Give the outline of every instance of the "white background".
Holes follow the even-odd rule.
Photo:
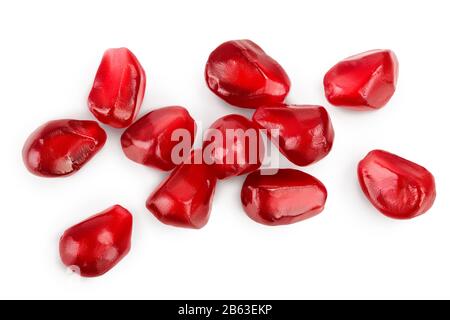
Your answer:
[[[164,299],[251,298],[450,298],[450,213],[448,204],[449,174],[449,94],[450,48],[448,34],[450,26],[448,1],[242,1],[21,1],[1,1],[0,8],[0,87],[1,129],[0,185],[1,189],[0,236],[0,298],[159,298]],[[109,137],[106,147],[76,175],[63,179],[42,179],[29,174],[22,163],[21,152],[24,141],[33,130],[48,120],[62,118],[94,119],[86,107],[86,98],[104,50],[111,47],[127,46],[137,55],[148,75],[148,85],[141,115],[155,108],[170,105],[184,105],[204,126],[227,113],[239,113],[251,116],[251,112],[228,106],[208,91],[203,78],[204,64],[210,52],[223,41],[243,38],[253,39],[286,69],[293,83],[288,102],[300,104],[322,104],[330,111],[336,132],[335,148],[325,160],[304,169],[326,183],[329,193],[326,211],[314,218],[291,226],[271,228],[253,223],[242,210],[239,196],[243,177],[219,183],[209,224],[200,231],[179,229],[162,225],[145,209],[145,199],[166,174],[128,161],[120,149],[120,130],[107,129]],[[427,167],[436,176],[438,196],[434,206],[427,214],[411,221],[393,221],[379,214],[362,195],[356,179],[356,163],[373,148],[386,149]],[[81,279],[66,272],[58,258],[58,238],[67,227],[116,203],[123,205],[133,213],[135,221],[132,252],[116,267],[102,278]],[[337,61],[350,55],[376,48],[389,48],[395,51],[400,61],[400,76],[396,94],[388,106],[378,112],[358,113],[332,107],[325,100],[322,85],[323,74]],[[293,166],[283,159],[282,166]]]

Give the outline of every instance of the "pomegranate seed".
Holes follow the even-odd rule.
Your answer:
[[[181,227],[199,229],[206,225],[209,219],[210,212],[217,179],[209,166],[203,163],[197,164],[194,159],[202,159],[202,154],[201,150],[196,150],[191,153],[190,161],[179,166],[170,174],[147,200],[146,205],[149,211],[153,213],[155,217],[165,224]]]
[[[214,122],[206,133],[203,146],[205,159],[207,163],[212,164],[218,178],[223,179],[235,176],[243,175],[256,170],[261,166],[264,152],[264,148],[258,128],[248,119],[240,115],[232,114],[223,117]]]
[[[102,148],[106,141],[107,137],[105,131],[94,121],[83,121],[77,120],[66,119],[51,121],[40,127],[30,135],[23,148],[23,160],[28,170],[35,175],[46,177],[55,177],[66,176],[74,173],[80,169]]]
[[[340,62],[328,71],[324,78],[325,95],[330,103],[336,106],[349,107],[358,110],[365,110],[378,109],[386,105],[393,95],[395,91],[398,75],[398,62],[394,53],[389,50],[374,50],[350,57]]]
[[[122,149],[127,157],[136,162],[147,166],[154,167],[167,171],[174,169],[176,165],[173,160],[172,153],[174,147],[179,143],[173,135],[176,130],[184,129],[184,132],[189,135],[190,143],[189,147],[192,147],[193,141],[195,136],[196,126],[194,121],[187,110],[182,107],[174,106],[159,109],[152,111],[141,118],[128,128],[123,134],[121,138]]]
[[[252,173],[247,177],[242,187],[241,198],[244,208],[248,216],[255,221],[266,225],[273,226],[290,224],[304,220],[312,217],[323,211],[327,197],[327,192],[325,186],[317,179],[310,175],[300,171],[292,169],[279,169],[276,174],[271,175],[267,172],[259,170]]]
[[[371,203],[381,212],[389,217],[397,219],[411,219],[424,213],[432,207],[436,196],[435,183],[433,175],[424,168],[412,162],[390,153],[380,150],[373,150],[359,163],[358,170],[359,182],[364,193]]]
[[[107,272],[128,254],[131,245],[132,223],[132,215],[125,209],[118,205],[116,205],[66,230],[60,240],[59,250],[61,259],[63,263],[74,271],[85,277],[94,277],[102,275]]]
[[[277,145],[282,153],[293,163],[300,166],[307,166],[320,160],[326,156],[331,150],[334,139],[334,132],[331,120],[325,108],[318,106],[285,105],[279,104],[271,106],[258,108],[253,117],[253,121],[262,128],[267,129],[268,133]],[[278,133],[273,131],[278,129]],[[274,134],[278,134],[275,138]]]
[[[226,42],[221,45],[212,52],[207,62],[205,72],[205,76],[207,84],[211,91],[230,104],[233,105],[246,108],[255,108],[262,105],[280,102],[283,102],[289,91],[290,87],[290,81],[286,73],[280,65],[263,51],[260,47],[250,40],[236,40]]]
[[[140,109],[145,92],[146,80],[145,73],[139,62],[132,52],[126,48],[108,49],[104,55],[96,75],[93,86],[88,99],[88,107],[98,120],[115,128],[125,128],[132,124]]]

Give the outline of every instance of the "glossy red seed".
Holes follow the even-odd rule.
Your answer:
[[[168,171],[176,167],[171,151],[176,151],[175,147],[181,142],[177,133],[183,131],[185,135],[189,136],[188,146],[191,148],[195,137],[196,126],[194,121],[187,110],[182,107],[175,106],[162,108],[152,111],[141,118],[128,128],[123,134],[121,138],[122,149],[128,158],[138,163]]]
[[[292,169],[280,169],[274,174],[270,171],[263,171],[259,170],[252,173],[247,177],[243,185],[241,193],[241,200],[244,208],[248,216],[255,221],[266,225],[273,226],[290,224],[310,218],[318,214],[323,211],[327,197],[327,192],[325,186],[317,179],[312,176],[300,171]]]
[[[258,108],[253,117],[253,121],[262,128],[264,128],[283,154],[293,163],[300,166],[307,166],[320,160],[326,156],[331,150],[334,139],[334,130],[329,116],[325,108],[320,106],[280,105],[275,105],[271,106]]]
[[[89,95],[88,104],[90,110],[98,120],[115,128],[125,128],[132,124],[140,109],[144,95],[146,84],[146,78],[144,70],[137,59],[131,51],[126,48],[108,49],[104,55],[96,75],[93,86]]]
[[[74,271],[85,277],[94,277],[102,275],[107,272],[128,254],[131,245],[132,223],[132,215],[125,209],[118,205],[116,205],[66,230],[60,240],[59,249],[61,259],[63,263]]]
[[[324,78],[325,95],[330,103],[336,106],[349,107],[358,110],[365,110],[378,109],[386,105],[395,92],[398,75],[398,62],[394,53],[389,50],[374,50],[350,57],[340,62],[328,71]]]
[[[74,173],[80,169],[102,148],[106,141],[107,137],[105,131],[94,121],[84,121],[78,120],[64,119],[49,122],[40,127],[31,134],[24,145],[22,154],[25,165],[30,172],[36,175],[46,177],[55,177],[66,176]]]
[[[378,210],[387,216],[396,219],[411,219],[424,213],[430,209],[434,202],[436,195],[434,176],[424,168],[412,162],[390,153],[380,150],[374,150],[367,155],[359,164],[358,169],[358,176],[361,187],[365,195]]]
[[[261,105],[283,102],[290,89],[290,81],[284,69],[273,59],[264,52],[260,47],[250,40],[236,40],[226,42],[221,45],[212,52],[207,62],[205,72],[205,76],[208,87],[217,95],[229,103],[236,106],[248,108],[255,108]]]
[[[152,194],[147,200],[146,205],[149,211],[153,213],[155,217],[165,224],[181,227],[199,229],[206,225],[209,219],[213,197],[217,180],[210,166],[203,164],[201,150],[197,150],[191,154],[191,163],[185,163],[177,167],[162,183]],[[196,165],[195,157],[200,162]]]
[[[235,176],[243,175],[256,170],[261,166],[264,154],[264,145],[258,128],[248,119],[240,115],[232,114],[223,117],[214,122],[206,133],[203,146],[205,159],[207,163],[212,164],[218,178],[223,179]]]

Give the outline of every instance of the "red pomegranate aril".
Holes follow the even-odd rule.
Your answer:
[[[90,110],[100,122],[104,123],[116,128],[125,128],[132,124],[140,109],[144,96],[146,84],[146,76],[144,71],[138,60],[131,51],[126,48],[119,48],[115,49],[110,49],[105,52],[95,78],[88,100],[88,105]]]
[[[105,274],[127,255],[131,246],[132,224],[132,215],[124,208],[118,205],[116,205],[66,230],[60,239],[59,250],[61,259],[64,265],[70,268],[84,277],[96,277]]]
[[[290,89],[290,80],[283,68],[273,59],[264,52],[260,47],[250,40],[236,40],[226,42],[221,45],[212,52],[207,62],[205,72],[205,78],[208,86],[212,92],[230,104],[235,106],[247,108],[256,108],[262,105],[274,103],[283,102]]]
[[[209,219],[216,183],[217,179],[211,167],[205,164],[202,159],[202,154],[201,150],[196,150],[191,153],[190,160],[176,168],[160,185],[150,196],[146,203],[147,209],[162,223],[178,227],[199,229],[205,226]],[[197,159],[200,163],[196,163]]]
[[[152,111],[141,118],[129,127],[123,134],[121,138],[122,149],[127,157],[137,163],[167,171],[174,169],[178,163],[175,163],[172,153],[174,151],[174,147],[181,143],[187,143],[189,153],[195,138],[196,125],[189,113],[185,108],[176,106],[162,108]],[[172,136],[178,132],[185,134],[185,138],[189,138],[190,141],[179,141],[179,136]],[[183,159],[183,154],[178,156]],[[189,157],[189,154],[184,155]]]
[[[208,164],[212,164],[214,171],[219,179],[223,179],[243,175],[258,169],[262,164],[264,153],[264,147],[258,127],[253,124],[250,120],[243,116],[235,114],[231,114],[223,117],[215,121],[208,130],[205,135],[203,147],[205,160]]]
[[[58,177],[71,175],[83,167],[105,144],[107,137],[105,131],[94,121],[89,121],[66,119],[49,121],[31,134],[24,145],[22,154],[25,165],[30,172],[36,175],[44,177]]]
[[[248,175],[243,185],[241,193],[241,200],[246,213],[250,218],[259,223],[272,226],[292,224],[312,217],[323,211],[327,197],[327,191],[324,185],[317,179],[310,175],[300,171],[292,169],[280,169],[274,174],[270,171],[264,171],[258,170]]]
[[[334,131],[331,120],[326,109],[321,106],[297,105],[290,105],[278,104],[270,106],[258,108],[253,117],[253,121],[262,128],[267,130],[267,133],[279,148],[282,154],[286,156],[290,161],[299,166],[306,166],[314,163],[324,158],[331,151],[334,139]]]
[[[368,110],[379,109],[386,105],[393,95],[395,91],[398,77],[398,62],[394,53],[389,50],[373,50],[350,57],[340,62],[328,71],[324,78],[324,85],[326,97],[330,103],[336,106],[347,107],[357,110]]]
[[[410,219],[418,216],[428,211],[433,205],[436,195],[435,181],[433,175],[425,168],[415,163],[388,152],[380,150],[373,150],[358,164],[358,176],[361,187],[366,196],[376,209],[388,217],[396,219]]]

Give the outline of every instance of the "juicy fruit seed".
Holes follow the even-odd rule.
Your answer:
[[[132,124],[140,109],[144,96],[146,84],[146,76],[144,71],[138,60],[131,51],[126,48],[119,48],[117,49],[110,49],[105,52],[95,78],[88,100],[88,105],[90,110],[99,121],[116,128],[125,128]]]
[[[271,226],[283,225],[295,223],[312,217],[323,211],[327,197],[327,191],[324,185],[317,179],[310,175],[300,171],[292,169],[279,169],[277,173],[273,174],[259,170],[252,173],[247,177],[243,185],[241,193],[241,200],[246,213],[252,219],[259,223]]]
[[[105,131],[94,121],[87,121],[67,119],[51,121],[41,126],[31,134],[25,143],[22,154],[25,165],[30,172],[36,175],[44,177],[58,177],[71,175],[83,167],[95,154],[101,150],[105,143],[107,138]]]
[[[209,219],[216,183],[217,179],[211,167],[204,163],[196,164],[194,160],[196,153],[201,153],[201,150],[194,150],[191,155],[190,162],[181,164],[171,173],[149,197],[146,203],[147,208],[157,219],[166,224],[179,227],[199,229],[205,226]]]
[[[358,176],[361,187],[364,193],[371,203],[381,212],[387,216],[396,219],[410,219],[418,216],[428,211],[433,205],[436,195],[435,183],[433,175],[423,167],[410,161],[385,151],[379,150],[373,150],[358,164]]]
[[[59,250],[61,259],[64,265],[70,268],[84,277],[96,277],[102,275],[107,272],[112,268],[128,254],[131,246],[132,224],[132,215],[124,208],[118,205],[116,205],[66,230],[60,239]]]
[[[389,50],[373,50],[350,57],[340,62],[328,71],[324,78],[324,85],[326,97],[330,103],[336,106],[348,107],[357,110],[368,110],[379,109],[386,105],[393,95],[395,91],[398,77],[398,61],[394,53]]]
[[[175,146],[181,143],[172,136],[176,130],[183,130],[189,137],[190,141],[183,141],[183,143],[188,143],[189,150],[191,148],[195,138],[196,126],[195,122],[185,108],[176,106],[157,109],[152,111],[141,118],[133,124],[122,134],[121,141],[122,148],[126,156],[130,159],[136,162],[150,167],[154,167],[166,171],[174,169],[176,165],[172,156],[172,152]]]
[[[207,62],[205,70],[205,76],[206,82],[211,91],[230,104],[235,106],[247,108],[256,108],[262,105],[274,103],[283,102],[290,89],[290,80],[283,68],[273,59],[264,52],[260,47],[250,40],[235,40],[223,43],[211,53]]]
[[[261,166],[264,155],[264,147],[259,130],[248,118],[235,114],[231,114],[218,119],[211,126],[205,135],[203,149],[205,160],[208,164],[211,164],[218,178],[223,179],[246,174],[256,170]]]
[[[295,164],[301,166],[306,166],[314,163],[322,159],[329,154],[332,148],[334,139],[334,130],[330,118],[326,109],[320,106],[276,104],[271,106],[261,107],[257,109],[253,116],[253,121],[260,127],[265,129],[282,153],[289,160]],[[278,130],[277,136],[274,138],[274,130]]]

